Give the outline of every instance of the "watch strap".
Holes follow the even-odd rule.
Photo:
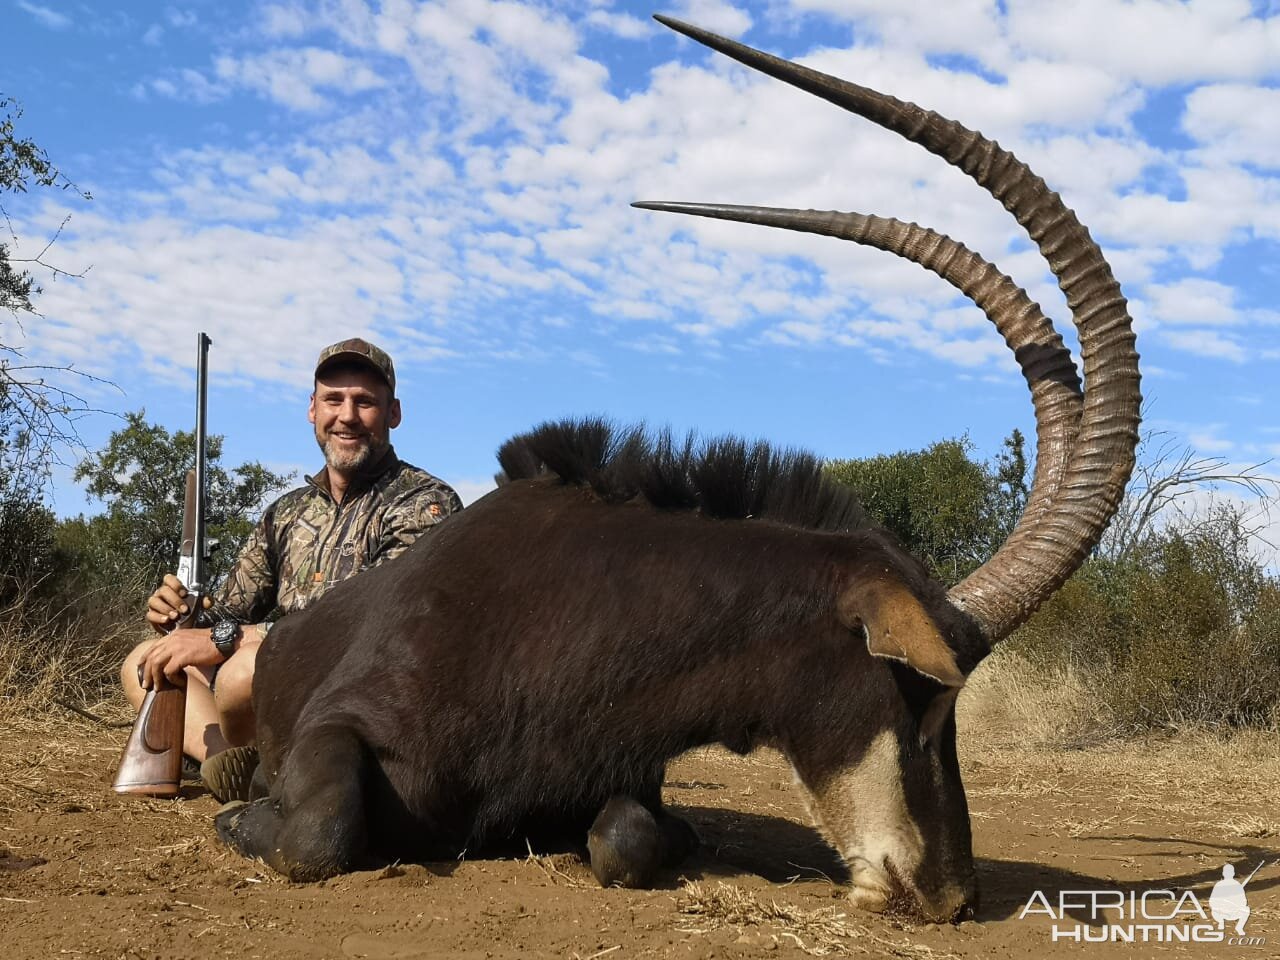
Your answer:
[[[239,633],[240,626],[237,622],[229,620],[221,620],[214,624],[210,632],[210,637],[216,649],[225,659],[229,659],[235,651],[235,641]]]

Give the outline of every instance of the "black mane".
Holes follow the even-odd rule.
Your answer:
[[[550,421],[506,442],[498,451],[499,483],[550,475],[566,483],[586,486],[607,502],[625,502],[639,496],[660,509],[695,510],[713,518],[762,518],[804,528],[839,531],[872,525],[853,493],[825,476],[819,459],[805,451],[775,450],[766,443],[725,437],[699,441],[691,434],[677,442],[667,429],[652,435],[643,427],[620,428],[602,419]]]

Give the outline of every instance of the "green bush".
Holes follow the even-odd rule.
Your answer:
[[[181,535],[185,477],[195,458],[195,432],[169,430],[146,421],[143,411],[125,414],[123,427],[112,433],[103,449],[79,462],[74,479],[85,482],[89,496],[103,501],[107,510],[98,516],[67,521],[62,539],[101,561],[98,566],[115,569],[147,571],[154,583],[177,566]],[[206,535],[220,547],[209,558],[206,581],[215,582],[227,573],[265,503],[287,487],[294,474],[278,474],[252,461],[227,470],[221,463],[223,436],[207,436],[206,503]]]
[[[185,473],[194,459],[194,434],[170,431],[147,423],[141,413],[128,414],[101,451],[82,460],[75,473],[108,508],[102,515],[57,519],[42,501],[49,448],[33,447],[31,432],[0,388],[0,708],[44,709],[51,698],[91,703],[118,687],[118,666],[132,644],[149,634],[144,622],[145,600],[164,572],[175,569],[179,547]],[[221,542],[205,570],[212,584],[227,571],[263,503],[291,479],[250,462],[228,470],[220,465],[221,436],[208,436],[206,533],[211,541]]]
[[[1027,467],[1022,433],[1016,430],[1004,442],[1005,451],[992,463],[981,463],[970,458],[972,444],[966,439],[941,440],[920,451],[906,451],[869,458],[831,461],[825,469],[832,479],[852,488],[871,517],[891,532],[909,550],[923,561],[935,577],[952,586],[987,560],[1011,532],[1025,504]]]
[[[1250,553],[1250,538],[1238,509],[1220,508],[1198,523],[1185,523],[1151,533],[1121,561],[1092,559],[1009,641],[1013,648],[1044,667],[1068,667],[1085,678],[1096,699],[1101,721],[1123,729],[1173,729],[1185,727],[1280,727],[1280,582]]]

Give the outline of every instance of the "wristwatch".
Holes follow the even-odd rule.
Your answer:
[[[240,632],[240,624],[231,620],[220,620],[213,625],[210,632],[210,637],[219,654],[225,659],[229,659],[235,651],[235,642]]]

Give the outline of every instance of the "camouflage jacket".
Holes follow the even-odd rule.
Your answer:
[[[450,514],[463,508],[454,489],[425,471],[404,462],[390,448],[379,461],[352,481],[340,506],[330,494],[326,469],[308,479],[307,485],[289,492],[273,503],[253,531],[226,580],[214,594],[214,614],[243,623],[260,623],[278,606],[285,614],[302,609],[334,584],[372,566],[394,558]]]

